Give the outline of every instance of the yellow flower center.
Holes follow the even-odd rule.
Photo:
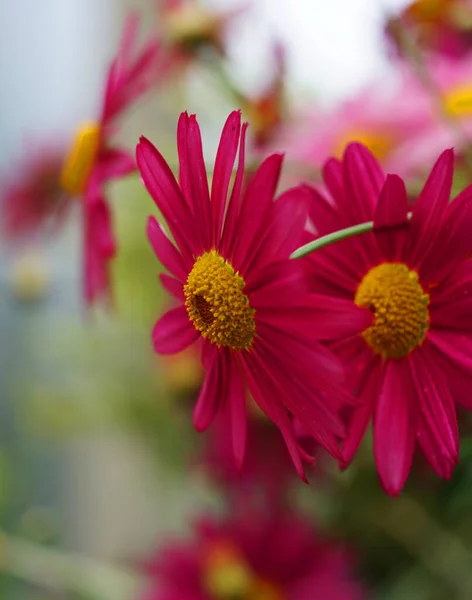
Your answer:
[[[240,552],[232,544],[220,542],[212,546],[206,557],[203,575],[203,582],[205,590],[213,600],[284,600],[283,595],[276,585],[257,576],[245,561]]]
[[[185,302],[189,318],[202,336],[218,346],[225,346],[235,350],[250,349],[255,335],[255,310],[249,306],[248,298],[243,292],[246,282],[220,254],[213,250],[203,254],[197,258],[184,286]]]
[[[100,144],[101,130],[99,124],[91,123],[85,125],[78,130],[73,143],[66,157],[60,176],[60,182],[63,189],[69,193],[75,195],[81,194],[84,190],[88,178],[93,168],[96,159]]]
[[[451,90],[446,93],[443,99],[443,104],[444,110],[449,116],[458,117],[470,116],[472,113],[472,85],[462,85],[451,89]]]
[[[406,356],[415,348],[423,342],[429,325],[429,315],[428,306],[430,298],[424,291],[419,281],[417,273],[402,263],[383,263],[373,268],[365,275],[356,292],[354,301],[359,306],[368,308],[375,316],[374,323],[362,333],[363,337],[373,351],[385,358],[402,358]]]
[[[350,142],[359,142],[365,146],[375,155],[378,160],[384,160],[390,153],[394,147],[395,141],[392,136],[384,132],[378,132],[366,130],[351,130],[342,135],[337,142],[334,155],[341,159],[345,148]]]

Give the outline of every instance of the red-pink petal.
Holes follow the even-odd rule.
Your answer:
[[[185,259],[191,262],[194,253],[198,254],[199,238],[193,228],[191,214],[174,177],[167,163],[160,153],[147,139],[142,137],[136,149],[137,164],[143,181],[149,193],[164,217],[174,238]]]
[[[410,224],[410,245],[405,251],[405,255],[412,267],[419,267],[424,259],[428,254],[430,248],[435,242],[450,196],[452,184],[454,155],[452,150],[446,150],[440,155],[414,205],[412,218]]]
[[[379,200],[376,207],[374,217],[374,231],[377,242],[384,257],[389,261],[395,262],[402,261],[404,247],[408,230],[408,199],[404,182],[401,178],[395,175],[387,175],[384,185],[380,194]]]
[[[240,111],[233,111],[229,116],[223,128],[219,144],[215,161],[211,192],[211,202],[213,229],[213,236],[212,241],[213,245],[217,245],[220,240],[222,225],[226,207],[227,195],[237,151],[238,149],[241,126],[241,115]]]
[[[182,281],[186,280],[188,274],[188,270],[180,253],[175,247],[169,239],[163,227],[154,216],[149,216],[147,226],[147,235],[158,258],[162,265],[172,274]]]
[[[185,306],[180,306],[169,311],[160,318],[155,325],[152,332],[152,338],[155,351],[161,354],[171,354],[179,352],[183,350],[197,340],[200,335],[189,320]]]
[[[159,277],[164,288],[173,296],[178,300],[183,303],[185,299],[182,282],[167,274],[163,273],[159,275]]]
[[[412,403],[416,401],[406,358],[398,361],[390,360],[386,363],[381,389],[378,398],[374,416],[374,452],[378,473],[383,487],[388,494],[395,496],[402,490],[409,473],[413,457],[415,436],[415,428],[413,417]]]
[[[428,360],[427,346],[426,352],[420,349],[412,353],[409,360],[412,379],[414,383],[419,403],[419,417],[424,427],[429,430],[435,442],[436,450],[431,459],[433,465],[435,455],[439,454],[449,459],[457,462],[459,449],[458,429],[454,401],[448,386],[440,370],[432,370],[433,360]]]
[[[206,430],[213,421],[221,403],[225,401],[226,391],[226,379],[228,376],[228,360],[225,352],[219,353],[216,348],[210,348],[206,345],[203,349],[211,353],[207,361],[205,381],[204,382],[194,409],[193,418],[194,425],[197,431],[202,432]]]
[[[226,409],[230,412],[231,416],[233,453],[237,470],[241,469],[243,464],[246,446],[247,426],[246,395],[246,389],[243,374],[235,358],[231,356],[230,364],[229,389],[227,403],[228,405]]]

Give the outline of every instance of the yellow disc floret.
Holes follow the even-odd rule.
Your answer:
[[[73,143],[65,160],[60,177],[60,183],[64,190],[71,194],[77,195],[83,192],[88,178],[93,168],[100,145],[101,130],[99,124],[91,123],[85,125],[78,130]]]
[[[212,250],[203,254],[197,258],[184,286],[185,303],[190,320],[203,337],[220,347],[224,346],[236,350],[249,349],[252,345],[255,334],[255,310],[249,306],[249,299],[244,293],[245,281],[235,270],[232,265],[219,255],[216,251]]]
[[[373,268],[365,275],[358,288],[355,297],[355,303],[359,306],[368,308],[374,315],[374,323],[363,332],[363,337],[373,351],[385,358],[403,358],[424,341],[429,325],[429,315],[428,306],[430,298],[424,291],[418,279],[418,274],[403,263],[383,263]]]

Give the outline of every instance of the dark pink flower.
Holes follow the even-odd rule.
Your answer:
[[[458,460],[459,441],[454,400],[472,409],[470,380],[472,364],[472,261],[464,260],[472,251],[472,191],[470,187],[449,203],[453,174],[453,151],[448,149],[441,155],[430,174],[413,208],[411,222],[407,219],[408,203],[404,182],[396,175],[385,176],[372,154],[358,143],[347,147],[342,162],[331,158],[324,167],[324,180],[330,195],[329,199],[313,189],[311,221],[318,235],[361,222],[374,220],[375,232],[344,240],[310,255],[306,262],[311,291],[346,300],[372,313],[372,323],[359,335],[331,335],[328,339],[348,370],[352,390],[361,398],[363,405],[355,411],[344,447],[345,457],[349,463],[357,448],[369,423],[373,417],[375,459],[382,485],[389,494],[396,495],[402,488],[410,471],[415,445],[420,447],[438,475],[449,478]]]
[[[226,600],[230,598],[245,600],[312,600],[316,598],[331,600],[359,600],[367,597],[364,587],[354,579],[352,572],[352,558],[341,546],[321,539],[310,521],[291,512],[238,510],[229,517],[218,520],[208,516],[201,518],[195,523],[193,539],[180,542],[170,542],[157,552],[154,558],[148,561],[147,571],[150,577],[149,587],[142,596],[140,600]]]
[[[154,217],[149,218],[148,235],[157,255],[170,274],[161,276],[164,286],[181,304],[167,313],[156,323],[152,333],[155,352],[166,354],[177,353],[200,338],[206,379],[194,410],[194,424],[201,432],[210,425],[217,413],[225,412],[230,415],[234,456],[238,465],[242,464],[246,442],[246,386],[262,410],[280,429],[298,473],[304,478],[302,459],[308,458],[295,439],[292,418],[299,419],[306,431],[335,456],[339,456],[337,440],[344,436],[344,425],[337,414],[339,406],[348,399],[339,383],[343,371],[331,354],[317,342],[329,325],[338,331],[351,334],[365,328],[367,321],[365,311],[342,301],[335,303],[306,293],[301,264],[289,260],[289,255],[300,240],[306,219],[303,191],[296,189],[286,192],[274,203],[274,198],[282,164],[282,155],[273,154],[264,161],[243,192],[245,126],[241,127],[240,113],[236,111],[229,116],[223,130],[216,158],[210,193],[203,156],[200,130],[195,117],[182,113],[178,124],[179,184],[162,155],[143,137],[137,148],[137,160],[142,179],[164,218],[175,241],[175,246]],[[239,146],[239,163],[231,191],[232,172]],[[295,195],[299,199],[294,210],[291,201]]]
[[[127,19],[118,53],[109,68],[104,89],[101,113],[98,119],[80,127],[69,149],[64,145],[44,145],[26,153],[24,163],[11,169],[12,175],[4,178],[2,193],[2,210],[5,222],[2,226],[10,239],[35,232],[44,226],[48,220],[59,222],[75,198],[80,196],[83,212],[84,244],[84,295],[88,303],[109,295],[109,261],[114,256],[116,248],[109,208],[104,189],[107,182],[124,176],[136,170],[136,164],[132,153],[115,145],[113,138],[125,110],[146,91],[158,77],[157,62],[159,47],[155,41],[150,41],[133,57],[139,22],[137,16],[132,14]]]

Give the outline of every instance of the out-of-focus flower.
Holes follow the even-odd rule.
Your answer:
[[[459,56],[468,51],[472,48],[472,2],[468,0],[415,0],[405,7],[400,15],[391,19],[387,24],[386,31],[388,36],[396,45],[401,52],[404,50],[402,40],[398,35],[398,28],[405,28],[413,37],[414,41],[424,47],[439,53],[455,56]]]
[[[251,126],[253,142],[256,149],[260,149],[266,146],[272,142],[278,131],[283,121],[286,107],[285,96],[286,56],[285,48],[280,44],[275,44],[273,48],[274,68],[271,80],[264,91],[255,97],[246,96],[237,93],[244,114],[248,119]]]
[[[311,289],[315,292],[349,300],[372,314],[372,323],[359,336],[329,336],[333,348],[345,363],[353,392],[362,399],[362,406],[355,410],[344,449],[346,462],[352,458],[372,417],[374,432],[374,451],[377,468],[384,489],[391,495],[399,494],[408,476],[416,443],[420,447],[439,477],[449,478],[458,460],[459,441],[454,400],[471,409],[472,329],[472,261],[464,259],[472,252],[472,189],[468,188],[449,203],[453,174],[453,151],[448,149],[438,159],[414,205],[411,220],[407,218],[408,202],[403,181],[396,175],[385,176],[372,154],[363,145],[349,145],[342,160],[330,159],[324,167],[324,179],[330,199],[313,190],[311,219],[319,236],[359,222],[374,220],[374,232],[339,242],[310,255],[306,262]]]
[[[148,140],[143,137],[137,148],[137,160],[142,179],[166,221],[177,247],[170,241],[161,225],[151,216],[148,223],[148,235],[157,256],[170,273],[162,281],[168,291],[180,302],[180,306],[166,313],[156,324],[152,334],[155,351],[164,354],[177,353],[200,338],[206,378],[194,411],[194,424],[198,431],[204,431],[222,409],[230,414],[233,450],[237,465],[242,465],[246,442],[246,385],[259,406],[280,429],[298,473],[304,478],[302,459],[308,457],[295,438],[292,417],[298,418],[307,432],[333,455],[339,457],[337,440],[344,435],[344,424],[336,414],[340,405],[349,400],[339,382],[343,372],[331,354],[317,342],[329,325],[349,336],[361,331],[370,321],[364,311],[347,302],[334,302],[307,295],[300,265],[288,259],[300,240],[306,219],[306,210],[301,189],[288,190],[274,202],[274,198],[282,164],[282,155],[273,154],[264,161],[243,192],[245,125],[241,128],[240,112],[236,111],[227,118],[218,147],[210,194],[208,186],[199,127],[194,115],[181,114],[178,126],[179,184],[175,179],[166,161]],[[239,146],[239,162],[231,193],[229,189]],[[294,210],[291,199],[295,196],[299,199]]]
[[[130,15],[125,24],[123,35],[118,52],[109,69],[105,85],[101,112],[97,120],[80,127],[69,149],[55,147],[36,148],[26,156],[24,166],[16,169],[14,177],[7,178],[2,191],[2,210],[5,216],[5,230],[9,238],[25,235],[43,226],[48,219],[59,222],[74,198],[80,198],[84,225],[84,295],[88,303],[109,295],[109,282],[108,263],[115,253],[116,246],[111,223],[111,217],[103,186],[109,181],[124,176],[136,170],[135,161],[131,152],[114,145],[113,137],[118,125],[118,120],[134,101],[145,92],[156,79],[159,45],[153,40],[149,42],[133,57],[139,22],[136,15]]]
[[[229,517],[218,520],[209,516],[202,517],[195,523],[193,538],[186,541],[172,541],[163,546],[147,564],[150,583],[140,600],[230,600],[311,600],[322,597],[331,600],[359,600],[366,597],[365,589],[353,576],[352,556],[343,547],[330,541],[322,540],[311,522],[299,515],[286,511],[252,511],[242,507]]]
[[[158,26],[164,49],[167,53],[167,58],[170,72],[178,70],[179,66],[183,67],[192,62],[198,55],[201,50],[211,48],[221,55],[225,55],[225,39],[228,28],[235,17],[240,14],[243,9],[223,12],[216,12],[204,6],[197,0],[158,0],[157,5],[159,19]]]
[[[360,142],[371,150],[387,171],[411,175],[423,169],[425,164],[425,154],[429,155],[429,149],[425,147],[422,136],[429,133],[435,120],[435,114],[431,100],[418,83],[406,75],[396,86],[382,88],[377,84],[364,89],[355,97],[329,110],[319,109],[301,117],[298,124],[291,125],[281,136],[287,155],[287,159],[299,162],[302,167],[319,170],[328,156],[341,157],[347,144],[354,141]]]

